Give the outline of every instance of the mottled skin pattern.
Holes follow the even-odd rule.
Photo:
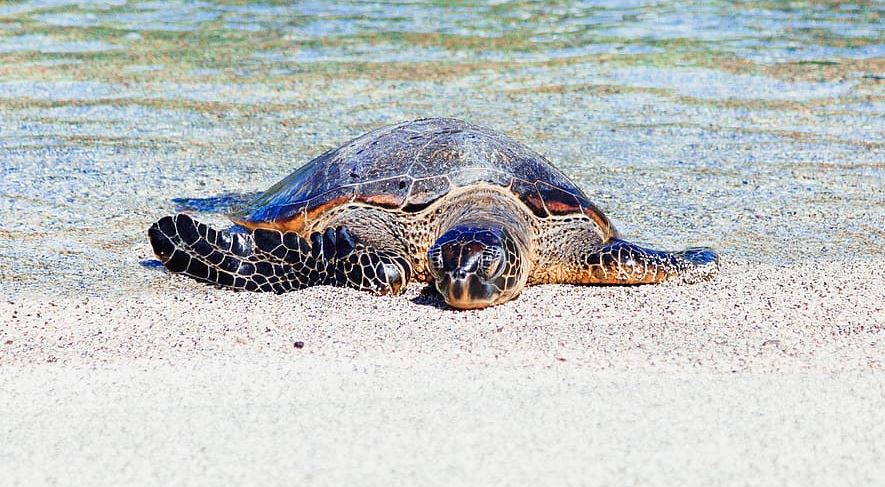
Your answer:
[[[316,232],[309,236],[310,243],[295,232],[284,233],[274,230],[258,229],[250,234],[217,231],[182,214],[162,218],[147,231],[156,253],[171,272],[185,274],[199,281],[242,290],[282,293],[315,285],[331,285],[346,286],[377,293],[398,292],[409,279],[409,264],[397,253],[382,249],[372,249],[355,241],[345,227],[329,228],[322,233]]]
[[[347,286],[383,294],[400,292],[411,279],[434,283],[447,302],[457,308],[480,308],[514,299],[526,285],[550,283],[595,284],[653,284],[674,277],[693,282],[711,277],[718,271],[718,256],[710,249],[691,249],[681,252],[663,252],[642,248],[619,239],[616,230],[585,194],[540,155],[502,134],[454,119],[426,119],[378,129],[314,159],[269,189],[248,207],[230,218],[253,233],[247,234],[220,233],[183,215],[163,218],[148,230],[154,250],[169,270],[218,285],[248,290],[282,292],[320,284]]]

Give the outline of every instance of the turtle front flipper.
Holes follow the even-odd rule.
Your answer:
[[[196,280],[224,287],[252,291],[282,293],[316,285],[346,286],[379,294],[399,294],[412,276],[409,262],[396,253],[377,249],[357,243],[345,227],[331,228],[311,234],[309,242],[296,233],[257,228],[251,234],[217,231],[182,214],[162,218],[149,228],[148,233],[154,252],[169,271],[186,275]]]
[[[656,283],[675,278],[691,283],[709,279],[717,274],[719,266],[719,258],[716,252],[708,248],[691,248],[677,252],[668,252],[649,249],[618,239],[612,239],[602,244],[589,248],[584,255],[579,269],[575,269],[574,276],[578,284],[639,284]]]

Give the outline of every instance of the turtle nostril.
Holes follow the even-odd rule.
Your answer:
[[[457,279],[465,279],[467,276],[467,272],[464,268],[460,268],[455,270],[453,276]]]

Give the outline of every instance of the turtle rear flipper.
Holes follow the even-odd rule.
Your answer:
[[[257,229],[250,234],[217,231],[182,214],[162,218],[148,229],[149,238],[155,253],[169,271],[186,275],[196,280],[224,287],[254,291],[282,293],[315,285],[347,286],[380,294],[399,293],[410,279],[410,267],[407,261],[393,252],[382,251],[357,243],[345,227],[312,233],[309,243],[297,233],[263,229]]]
[[[582,264],[583,269],[575,273],[579,283],[590,284],[636,284],[657,283],[674,278],[690,283],[711,279],[719,270],[719,256],[710,248],[692,248],[677,252],[668,252],[649,249],[618,239],[613,239],[589,249],[585,255]]]

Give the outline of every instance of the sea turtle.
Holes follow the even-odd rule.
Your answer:
[[[374,130],[310,161],[257,197],[250,205],[229,217],[250,232],[217,231],[182,214],[162,218],[147,230],[154,251],[169,271],[227,288],[281,293],[314,285],[347,286],[380,294],[400,294],[411,280],[433,282],[445,301],[454,308],[480,308],[513,300],[526,285],[553,283],[584,284],[630,284],[655,283],[676,277],[691,282],[709,278],[718,271],[718,255],[708,248],[693,248],[679,252],[654,251],[620,240],[613,225],[576,185],[539,154],[501,133],[456,119],[432,118],[400,123]]]

